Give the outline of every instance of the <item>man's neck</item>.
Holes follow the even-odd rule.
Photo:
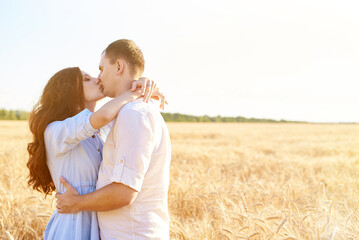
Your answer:
[[[115,96],[116,97],[120,96],[122,94],[127,90],[130,90],[132,88],[132,84],[133,80],[137,80],[136,76],[132,75],[129,75],[120,80],[121,82],[126,83],[126,86],[122,89],[120,88],[116,91]]]

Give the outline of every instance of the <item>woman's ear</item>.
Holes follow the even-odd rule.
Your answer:
[[[116,64],[117,70],[116,75],[121,75],[124,70],[124,65],[125,67],[124,60],[122,59],[118,59],[116,60]]]

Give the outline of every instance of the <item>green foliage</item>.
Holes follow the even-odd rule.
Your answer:
[[[29,114],[31,113],[21,110],[12,110],[0,109],[0,120],[26,120],[29,118]]]
[[[201,116],[186,115],[177,113],[162,113],[163,119],[167,122],[266,122],[277,123],[275,122],[286,123],[294,122],[296,121],[292,121],[280,120],[280,121],[269,119],[250,118],[240,117],[242,116],[234,117],[223,117],[219,115],[215,116],[216,117],[211,117],[207,115]]]
[[[223,117],[219,115],[212,117],[206,115],[202,116],[198,116],[188,115],[176,113],[161,113],[163,117],[166,122],[274,122],[272,123],[279,122],[284,123],[295,122],[291,121],[282,120],[278,121],[270,119],[247,118],[239,116],[237,117]],[[22,110],[12,110],[0,109],[0,120],[28,120],[30,113]]]

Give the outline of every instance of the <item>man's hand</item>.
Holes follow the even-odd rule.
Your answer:
[[[76,213],[80,211],[78,205],[80,194],[67,182],[65,178],[61,177],[60,180],[61,182],[65,187],[67,191],[65,193],[61,194],[57,193],[55,196],[57,199],[57,204],[56,206],[59,213],[65,214]]]

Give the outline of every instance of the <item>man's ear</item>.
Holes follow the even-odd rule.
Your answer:
[[[115,65],[116,63],[117,70],[116,75],[121,75],[123,73],[124,69],[125,66],[124,61],[123,59],[117,59]]]

